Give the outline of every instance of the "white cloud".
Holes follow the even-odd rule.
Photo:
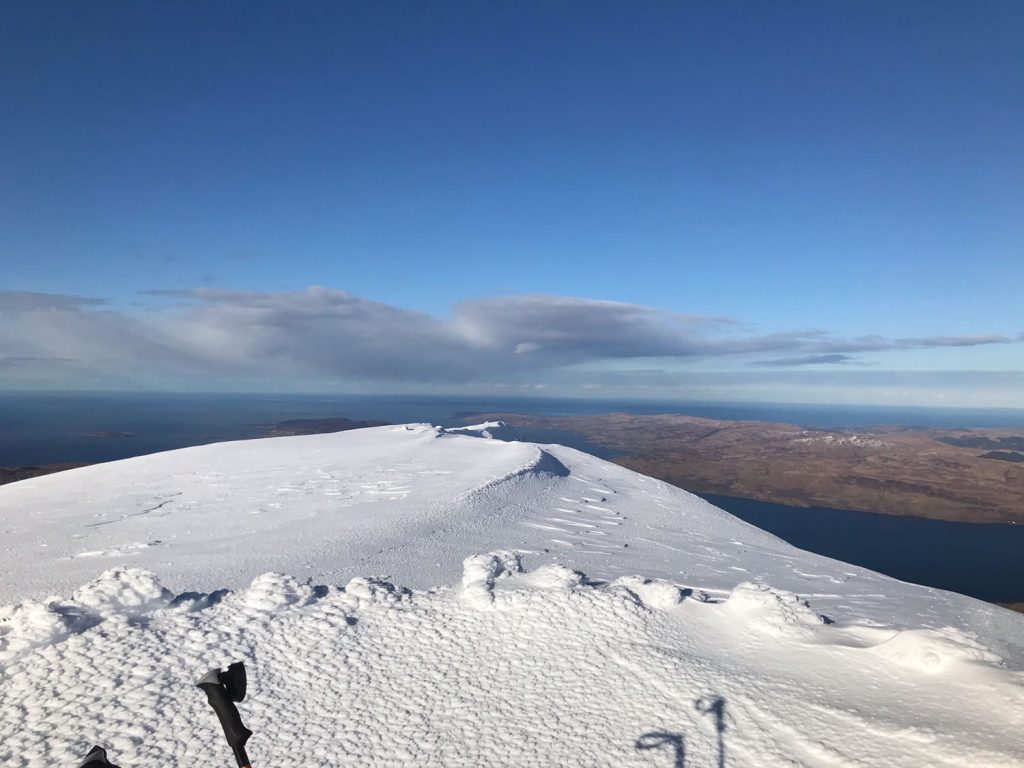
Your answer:
[[[359,383],[445,385],[561,382],[567,387],[573,366],[588,365],[590,370],[578,374],[577,388],[587,382],[609,387],[612,381],[591,375],[594,367],[648,360],[656,370],[665,361],[728,359],[780,367],[853,361],[856,353],[1014,343],[1013,339],[999,335],[841,338],[817,329],[765,334],[752,333],[732,318],[686,314],[631,304],[559,296],[531,295],[478,299],[455,306],[450,318],[441,318],[330,289],[314,287],[302,291],[266,293],[204,289],[150,292],[166,300],[144,309],[116,309],[95,298],[0,291],[0,353],[7,389],[61,381],[70,389],[81,385],[142,388],[303,389]],[[669,374],[677,380],[693,374]],[[771,371],[759,372],[762,382]]]

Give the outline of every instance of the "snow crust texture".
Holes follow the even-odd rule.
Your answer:
[[[1020,766],[1024,679],[1000,668],[1000,660],[976,639],[954,630],[901,631],[828,622],[795,595],[746,582],[722,600],[699,596],[665,581],[628,577],[597,585],[564,566],[549,564],[525,573],[514,553],[500,551],[466,558],[462,583],[426,592],[402,589],[382,579],[355,577],[343,588],[305,586],[282,574],[262,574],[245,590],[223,596],[183,595],[170,600],[151,573],[110,570],[66,601],[28,602],[7,609],[0,705],[0,763],[14,767],[73,765],[93,742],[106,744],[122,765],[215,765],[228,758],[215,717],[193,682],[209,667],[244,658],[250,671],[250,694],[240,709],[254,734],[249,751],[259,764],[348,765],[591,765],[598,766],[751,765]]]
[[[243,659],[249,670],[249,696],[240,706],[255,765],[352,766],[514,765],[645,766],[1021,766],[1024,762],[1024,619],[1010,612],[950,593],[917,587],[795,549],[680,490],[567,448],[487,439],[483,428],[456,435],[425,425],[209,446],[80,470],[0,488],[4,608],[0,606],[0,766],[75,766],[93,743],[104,744],[117,765],[227,765],[231,759],[213,712],[194,682],[209,669]]]

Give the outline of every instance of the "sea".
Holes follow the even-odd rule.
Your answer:
[[[473,413],[503,412],[536,415],[581,415],[614,412],[641,414],[673,413],[728,420],[758,420],[793,423],[812,429],[846,429],[889,424],[945,428],[1024,427],[1024,410],[884,407],[545,398],[422,397],[383,395],[259,395],[120,393],[0,393],[0,466],[102,462],[195,445],[263,436],[266,427],[286,420],[342,417],[393,423],[428,422],[444,426],[464,425]],[[1024,525],[954,523],[842,510],[791,507],[742,499],[708,496],[713,504],[804,549],[856,564],[902,579],[998,602],[1024,602]],[[545,430],[520,431],[525,439],[566,444],[607,459],[615,454],[571,431]]]
[[[837,429],[889,424],[929,427],[1024,427],[1024,410],[915,408],[585,399],[434,397],[347,395],[309,395],[101,393],[0,393],[0,466],[77,462],[101,462],[200,444],[261,436],[266,426],[287,420],[341,417],[394,423],[429,422],[445,426],[465,425],[467,414],[505,412],[535,415],[581,415],[614,412],[641,414],[671,413],[730,420],[760,420],[793,423],[810,428]]]

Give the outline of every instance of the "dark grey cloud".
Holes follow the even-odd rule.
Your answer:
[[[994,344],[1007,344],[1015,341],[1006,335],[972,335],[899,338],[891,339],[875,335],[857,337],[847,340],[822,338],[816,345],[821,352],[842,353],[950,347],[970,347]]]
[[[554,384],[564,384],[579,380],[589,383],[594,389],[668,391],[684,387],[705,389],[709,394],[732,391],[749,386],[769,386],[781,391],[811,388],[829,389],[846,387],[852,390],[865,389],[905,388],[918,390],[980,392],[998,390],[1008,392],[1024,392],[1024,370],[981,371],[975,370],[941,370],[917,371],[856,368],[807,370],[799,368],[772,370],[683,370],[639,368],[634,369],[575,371],[557,371],[550,378]]]
[[[992,344],[1004,344],[1014,342],[1011,338],[1004,335],[967,335],[963,336],[937,336],[918,338],[896,339],[896,348],[967,347],[978,346]]]
[[[251,381],[306,382],[418,382],[437,385],[553,378],[552,372],[574,366],[613,364],[623,361],[734,358],[743,361],[774,354],[761,365],[787,367],[848,362],[855,353],[919,348],[956,347],[1013,343],[1007,336],[858,337],[847,340],[817,329],[755,334],[732,318],[679,313],[626,303],[544,295],[531,295],[478,299],[455,306],[450,317],[441,318],[331,289],[313,287],[302,291],[280,292],[235,291],[211,288],[151,291],[149,307],[116,310],[99,299],[20,292],[0,292],[0,357],[60,361],[60,375],[169,386],[181,381],[211,382],[240,387]]]
[[[27,311],[41,309],[66,309],[78,307],[95,306],[106,303],[101,299],[72,295],[43,293],[24,291],[0,291],[0,310]]]
[[[581,359],[659,357],[707,357],[792,351],[815,355],[842,354],[917,348],[959,347],[1012,343],[1007,336],[938,336],[918,338],[888,338],[871,335],[842,340],[818,329],[762,334],[743,334],[741,324],[734,318],[676,313],[633,304],[543,295],[528,295],[511,297],[482,299],[462,304],[455,311],[455,325],[469,337],[508,352],[571,362]]]
[[[808,355],[767,360],[753,362],[752,365],[758,366],[777,367],[791,367],[811,365],[830,364],[843,364],[855,361],[855,358],[845,354],[835,353]]]
[[[568,361],[597,358],[684,357],[705,353],[708,332],[738,325],[733,318],[676,313],[625,303],[545,295],[526,295],[483,299],[463,303],[455,308],[453,326],[458,332],[477,345],[521,356]]]
[[[25,356],[0,356],[0,367],[40,365],[61,364],[73,363],[75,360],[71,358],[51,357]]]

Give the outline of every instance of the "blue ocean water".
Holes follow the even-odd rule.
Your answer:
[[[1024,596],[1024,525],[1004,524],[972,524],[885,515],[817,507],[799,508],[739,498],[702,494],[703,498],[734,515],[800,548],[877,571],[902,580],[953,591],[992,602],[1022,602]]]
[[[395,423],[427,421],[443,425],[462,424],[465,414],[483,412],[513,412],[537,415],[580,415],[618,411],[638,414],[677,413],[720,419],[748,419],[789,422],[812,428],[839,428],[883,424],[943,427],[1024,427],[1024,410],[944,409],[767,404],[701,403],[582,399],[270,395],[18,393],[0,395],[0,466],[68,462],[99,462],[211,442],[260,436],[263,426],[290,419],[342,417],[380,420]],[[596,446],[577,446],[607,455]]]

